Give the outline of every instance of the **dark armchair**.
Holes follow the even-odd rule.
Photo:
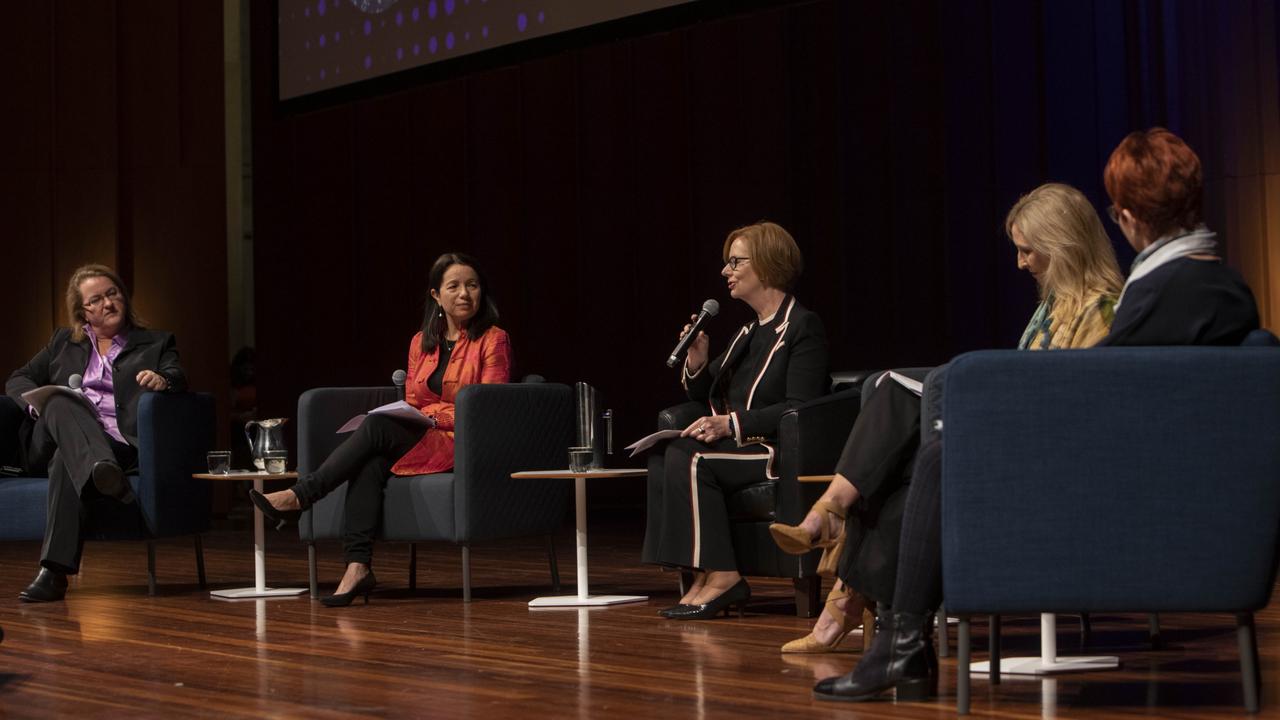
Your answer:
[[[138,501],[128,505],[97,503],[86,519],[83,535],[85,540],[143,540],[147,541],[149,593],[156,594],[155,541],[160,538],[193,535],[200,588],[206,587],[201,536],[209,527],[211,488],[209,482],[191,478],[192,474],[206,470],[205,454],[215,443],[215,409],[212,395],[200,393],[146,393],[140,396],[138,410],[139,472],[129,477]],[[0,395],[0,466],[11,468],[0,480],[0,540],[42,540],[45,528],[48,480],[42,468],[30,468],[18,438],[27,414],[9,398]]]
[[[969,699],[969,615],[978,614],[1061,612],[1197,612],[1233,614],[1237,623],[1245,704],[1251,712],[1259,707],[1259,677],[1252,614],[1268,604],[1275,581],[1280,514],[1280,348],[1111,348],[1045,353],[990,351],[962,355],[951,364],[947,379],[944,424],[942,519],[944,595],[948,613],[961,616],[958,710],[967,714]]]
[[[778,548],[767,528],[772,522],[798,524],[826,488],[822,483],[800,483],[801,476],[831,474],[860,410],[864,372],[833,373],[833,392],[785,413],[780,420],[777,441],[777,481],[765,481],[746,487],[727,497],[733,543],[741,575],[787,578],[793,579],[798,616],[813,617],[820,609],[821,579],[816,573],[820,550],[801,556],[788,555]],[[704,403],[688,402],[659,412],[658,429],[682,429],[708,411]],[[648,464],[651,479],[661,477],[663,461],[662,452],[650,452]]]
[[[470,547],[477,543],[511,537],[545,536],[554,587],[560,585],[552,536],[562,525],[573,490],[568,482],[512,480],[513,471],[562,468],[566,462],[566,448],[573,444],[574,398],[572,388],[561,384],[524,383],[473,385],[461,389],[456,399],[455,428],[455,466],[450,472],[408,477],[393,476],[387,481],[380,540],[411,542],[409,587],[416,588],[416,542],[444,541],[461,546],[464,601],[471,600]],[[299,472],[304,474],[319,466],[346,436],[334,432],[352,416],[396,399],[395,387],[372,388],[325,388],[309,390],[299,398]],[[311,594],[317,595],[316,540],[342,537],[345,484],[301,515],[299,526],[301,539],[308,545]]]

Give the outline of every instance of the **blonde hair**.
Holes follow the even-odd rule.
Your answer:
[[[740,237],[745,240],[753,270],[765,286],[789,291],[803,270],[802,254],[792,236],[778,224],[763,220],[755,224],[738,228],[729,233],[724,243],[722,252],[723,260],[727,263],[733,241]]]
[[[1015,225],[1033,250],[1050,260],[1041,287],[1042,300],[1052,294],[1055,304],[1054,314],[1061,317],[1070,317],[1079,312],[1086,299],[1099,294],[1115,296],[1119,293],[1124,283],[1113,248],[1100,219],[1089,200],[1076,188],[1060,183],[1047,183],[1024,195],[1011,209],[1006,217],[1005,230],[1010,239]]]
[[[69,280],[65,295],[67,318],[72,340],[78,342],[84,339],[85,335],[83,327],[87,321],[84,314],[84,300],[79,288],[82,283],[94,277],[105,277],[113,282],[120,294],[124,308],[125,328],[141,328],[142,324],[135,313],[129,293],[116,273],[109,267],[99,264],[87,264],[76,269]]]

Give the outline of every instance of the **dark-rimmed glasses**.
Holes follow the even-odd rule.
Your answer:
[[[727,259],[726,263],[731,269],[736,271],[741,263],[745,261],[749,261],[751,257],[743,257],[731,256]]]
[[[113,287],[101,295],[93,296],[84,303],[83,307],[87,309],[95,309],[102,305],[105,300],[110,300],[115,301],[120,298],[120,293],[117,288]]]

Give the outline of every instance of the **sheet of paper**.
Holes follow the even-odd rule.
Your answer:
[[[900,385],[918,396],[922,396],[923,392],[923,383],[901,374],[894,371],[890,371],[885,373],[876,381],[877,388],[885,377],[889,377]]]
[[[22,399],[34,408],[38,414],[43,414],[45,405],[54,395],[63,395],[76,398],[97,413],[97,409],[83,392],[59,385],[45,385],[22,394]]]
[[[660,441],[677,437],[681,435],[681,430],[662,430],[647,436],[624,448],[632,451],[629,457],[633,457],[651,447]]]
[[[435,426],[434,419],[424,415],[416,408],[404,401],[397,401],[372,409],[367,413],[354,416],[335,432],[340,434],[355,431],[369,414],[382,414],[401,419],[430,426]]]

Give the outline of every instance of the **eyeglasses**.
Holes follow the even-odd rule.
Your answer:
[[[741,263],[751,259],[748,257],[741,257],[731,256],[727,259],[726,263],[731,269],[736,271]]]
[[[1107,214],[1110,220],[1118,225],[1120,222],[1120,212],[1115,205],[1110,205],[1107,209]]]
[[[87,309],[96,309],[102,305],[105,300],[116,301],[121,296],[118,288],[112,287],[103,294],[92,297],[83,304],[83,307]]]

